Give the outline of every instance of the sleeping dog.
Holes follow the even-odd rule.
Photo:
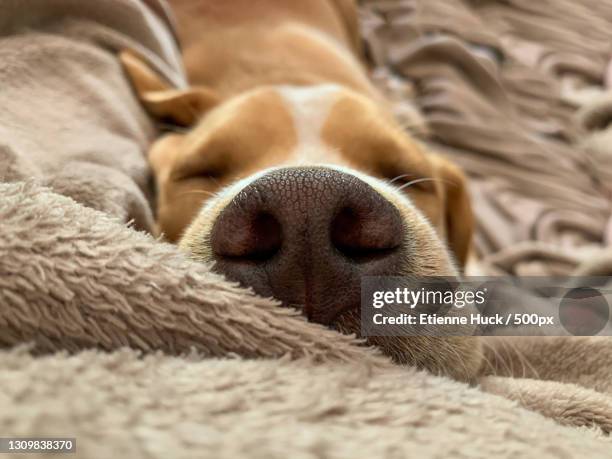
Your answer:
[[[178,21],[184,60],[191,87],[182,90],[171,87],[135,54],[125,51],[120,58],[144,106],[155,118],[178,127],[157,140],[148,155],[158,186],[157,218],[160,232],[199,261],[212,262],[216,270],[265,296],[271,296],[303,311],[308,319],[346,332],[359,334],[360,277],[367,275],[456,276],[468,254],[473,223],[463,175],[453,164],[423,149],[399,127],[381,96],[372,85],[361,62],[356,5],[350,0],[173,0],[172,4]],[[479,367],[482,354],[475,338],[395,337],[367,339],[396,360],[462,379],[470,379]]]

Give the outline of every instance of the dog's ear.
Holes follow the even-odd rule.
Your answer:
[[[168,83],[142,59],[131,51],[122,51],[119,55],[120,60],[140,100],[151,116],[182,126],[191,126],[205,113],[217,104],[219,100],[216,94],[207,88],[199,87],[193,87],[186,89],[175,89]]]
[[[444,194],[445,223],[446,235],[449,246],[461,267],[465,267],[471,246],[474,222],[467,184],[467,180],[464,174],[458,167],[447,160],[437,155],[432,155],[438,176],[443,184]]]

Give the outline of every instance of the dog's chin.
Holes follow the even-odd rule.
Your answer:
[[[447,376],[460,381],[470,382],[474,380],[478,373],[483,361],[481,343],[478,337],[462,337],[458,336],[446,337],[420,336],[373,336],[365,338],[366,344],[379,348],[383,354],[389,357],[396,363],[402,365],[414,366],[437,375]],[[346,334],[354,334],[360,338],[361,326],[360,310],[356,308],[340,314],[333,323],[333,327],[340,332]]]

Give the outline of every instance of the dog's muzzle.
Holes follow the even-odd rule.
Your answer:
[[[308,319],[328,325],[341,313],[360,306],[360,281],[362,276],[377,276],[398,274],[405,260],[405,225],[397,209],[371,186],[353,175],[326,168],[314,168],[290,168],[275,170],[255,180],[239,192],[219,216],[213,227],[211,241],[215,262],[215,269],[230,278],[254,289],[258,294],[279,299],[286,305],[302,308]]]

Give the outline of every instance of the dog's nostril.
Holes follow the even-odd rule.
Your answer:
[[[213,247],[217,255],[227,258],[233,258],[245,261],[262,262],[271,258],[280,250],[282,242],[282,228],[277,219],[269,213],[259,213],[249,218],[244,216],[234,225],[228,225],[216,233],[216,238],[213,242]]]
[[[282,231],[281,226],[277,219],[269,214],[264,213],[256,216],[252,223],[251,229],[254,239],[254,244],[247,256],[259,259],[266,259],[271,257],[280,249],[282,241]]]
[[[360,211],[350,207],[344,207],[331,222],[331,241],[334,247],[345,256],[355,261],[368,261],[386,256],[396,250],[400,246],[394,225],[389,226],[385,218],[381,218],[380,213]]]

